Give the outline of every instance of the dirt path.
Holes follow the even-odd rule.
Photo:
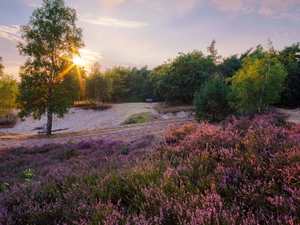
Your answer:
[[[150,134],[157,134],[166,130],[168,126],[172,124],[176,127],[178,127],[189,121],[196,121],[192,118],[185,118],[181,119],[162,120],[154,122],[142,124],[120,126],[116,128],[111,128],[115,130],[94,134],[78,136],[74,136],[55,138],[26,139],[0,139],[0,148],[7,147],[14,147],[27,146],[25,147],[34,146],[41,146],[47,144],[54,143],[58,143],[65,144],[72,138],[74,143],[84,140],[96,140],[100,138],[107,139],[115,139],[127,141],[134,140]]]

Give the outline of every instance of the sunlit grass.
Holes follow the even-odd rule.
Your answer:
[[[68,137],[77,136],[94,134],[108,132],[118,130],[118,128],[116,128],[114,129],[93,130],[87,131],[69,132],[66,132],[53,134],[49,135],[43,134],[29,134],[25,135],[13,134],[9,134],[4,136],[0,136],[0,139],[29,139],[48,138],[53,138],[64,137]]]
[[[143,112],[145,113],[134,114],[127,119],[122,123],[123,125],[128,124],[134,124],[143,123],[152,122],[158,119],[159,119],[157,115],[153,115],[152,113],[148,112]]]

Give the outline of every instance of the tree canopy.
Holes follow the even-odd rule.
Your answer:
[[[219,116],[225,116],[229,111],[228,98],[228,94],[229,90],[227,86],[224,82],[222,78],[216,73],[208,78],[202,86],[200,90],[195,92],[194,102],[193,103],[196,108],[196,118],[205,118],[212,115],[212,122]]]
[[[280,62],[284,65],[288,73],[288,74],[284,82],[285,90],[282,92],[281,97],[279,103],[282,105],[295,108],[300,106],[300,42],[297,42],[290,46],[285,47],[284,49],[279,52],[279,58]]]
[[[100,71],[101,66],[99,62],[95,62],[97,63],[94,63],[91,69],[91,72],[89,76],[86,81],[86,89],[88,98],[91,99],[95,100],[98,105],[98,101],[108,99],[112,98],[111,97],[112,87],[112,83],[113,81],[111,77],[106,75],[102,75]]]
[[[268,106],[268,104],[276,103],[280,99],[280,94],[284,88],[283,83],[287,73],[284,67],[280,61],[276,57],[272,57],[272,55],[268,52],[257,51],[256,54],[243,59],[242,68],[238,70],[232,78],[228,78],[227,81],[232,83],[231,88],[231,92],[230,94],[231,98],[230,105],[234,108],[241,111],[242,113],[246,113],[260,111]]]
[[[78,54],[78,49],[84,46],[82,39],[82,29],[77,27],[75,23],[77,19],[75,10],[66,6],[64,0],[43,0],[42,6],[34,10],[28,24],[21,26],[22,37],[25,43],[19,43],[18,48],[21,55],[27,56],[27,60],[20,70],[21,84],[19,101],[21,109],[19,115],[22,117],[31,115],[36,119],[40,119],[43,114],[47,113],[47,125],[46,134],[51,134],[52,124],[52,114],[56,114],[62,118],[68,111],[72,100],[69,96],[70,89],[66,87],[70,85],[65,77],[76,64],[69,62],[73,55]]]
[[[174,60],[169,59],[168,61],[161,65],[160,70],[154,72],[149,74],[149,78],[153,83],[156,96],[163,95],[167,102],[176,102],[181,101],[185,103],[193,101],[195,92],[201,85],[206,79],[211,71],[215,66],[211,57],[205,57],[201,51],[195,50],[186,54],[181,52],[179,54]]]

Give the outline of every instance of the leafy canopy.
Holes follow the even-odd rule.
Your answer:
[[[162,64],[159,71],[154,71],[148,75],[151,82],[153,82],[154,87],[154,91],[157,97],[163,95],[167,102],[192,102],[194,97],[195,92],[207,78],[210,72],[215,66],[211,57],[206,58],[201,51],[195,50],[186,54],[181,52],[179,54],[174,60],[169,59],[166,63]]]
[[[241,67],[232,78],[228,78],[227,81],[233,83],[230,87],[232,92],[230,94],[231,101],[230,102],[230,106],[245,113],[260,111],[265,108],[270,104],[277,102],[284,87],[283,82],[287,74],[287,73],[284,67],[277,58],[269,52],[258,51],[256,54],[243,59],[242,69]]]
[[[74,23],[77,19],[75,10],[65,6],[64,0],[43,0],[42,6],[34,11],[27,25],[21,25],[22,38],[26,43],[19,43],[18,48],[21,55],[29,57],[20,70],[21,84],[21,93],[19,97],[20,107],[20,111],[19,115],[22,117],[31,115],[36,119],[40,119],[43,114],[47,113],[47,134],[51,134],[52,120],[52,114],[56,114],[62,118],[67,112],[72,103],[69,92],[73,88],[67,87],[74,84],[66,81],[65,76],[76,65],[70,61],[73,55],[78,54],[78,49],[84,46],[82,39],[82,29],[77,27]]]
[[[110,76],[102,75],[100,71],[101,66],[100,66],[99,62],[97,62],[92,66],[90,75],[87,79],[86,84],[86,89],[88,98],[94,100],[98,103],[99,100],[110,99],[111,97],[112,88],[112,84],[113,80]]]
[[[207,79],[203,85],[200,90],[195,92],[194,102],[193,103],[196,108],[196,115],[195,115],[198,119],[207,117],[211,114],[213,122],[218,116],[223,116],[227,115],[229,107],[228,104],[228,94],[229,90],[227,86],[219,75],[215,73]]]

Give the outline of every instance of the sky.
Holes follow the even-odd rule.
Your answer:
[[[76,9],[78,19],[76,25],[83,28],[83,38],[85,45],[80,51],[86,70],[89,71],[92,64],[99,61],[102,66],[102,70],[120,65],[140,68],[146,65],[151,69],[165,62],[178,56],[178,52],[188,53],[195,49],[207,54],[207,48],[215,38],[217,52],[224,58],[236,54],[240,54],[251,48],[260,44],[267,48],[268,38],[272,40],[275,49],[280,50],[295,43],[300,41],[300,0],[158,0],[65,0],[66,6]],[[0,0],[0,53],[5,67],[3,72],[11,74],[17,79],[20,66],[24,64],[26,57],[20,56],[17,47],[18,41],[22,41],[19,26],[27,24],[34,10],[42,4],[43,0]]]

